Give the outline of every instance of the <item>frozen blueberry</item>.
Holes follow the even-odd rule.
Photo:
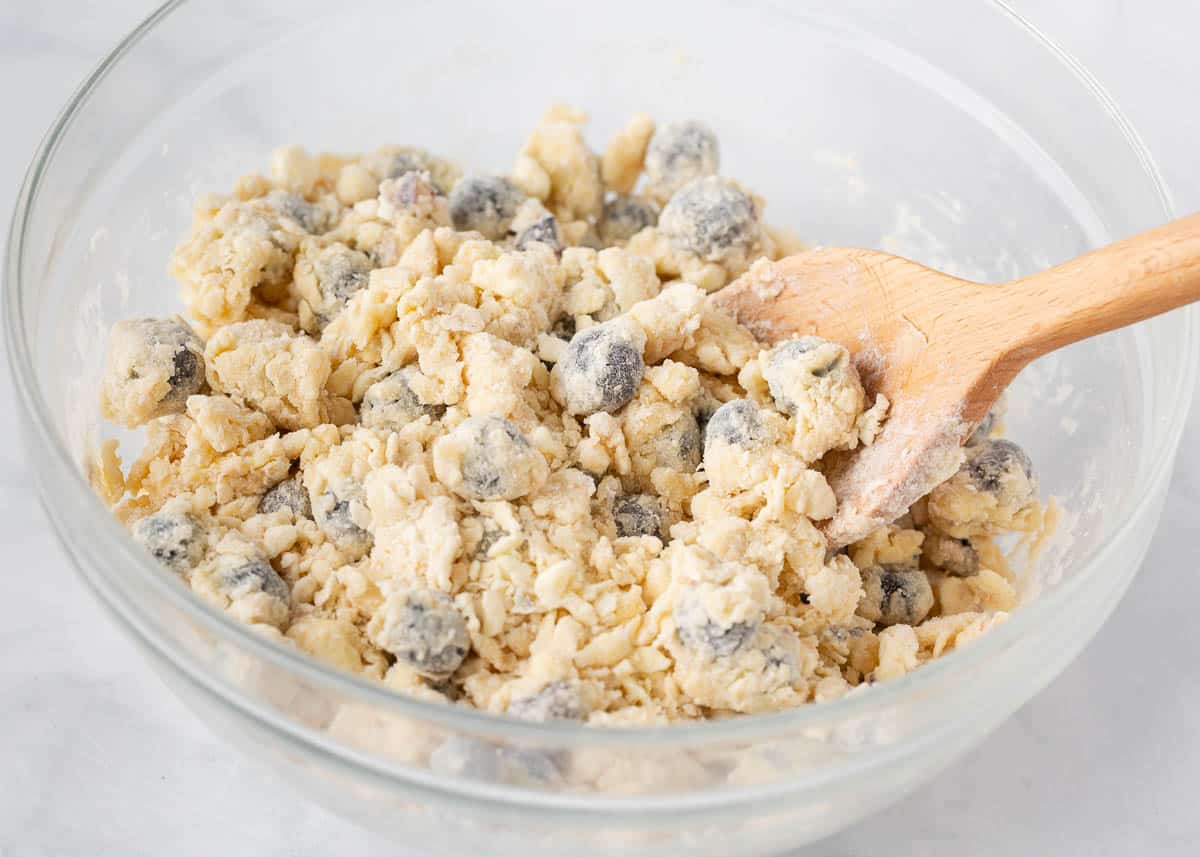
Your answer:
[[[464,486],[472,497],[481,500],[511,499],[516,481],[512,468],[512,462],[531,449],[526,439],[512,422],[498,417],[479,417],[467,420],[457,428],[456,433],[461,430],[470,435],[471,444],[464,454],[461,467]]]
[[[838,345],[816,336],[805,336],[776,345],[768,354],[763,374],[777,408],[785,414],[794,415],[797,410],[797,397],[803,394],[804,390],[819,383],[820,379],[831,378],[840,381],[852,371],[848,352]]]
[[[490,240],[501,240],[507,235],[518,208],[525,198],[521,191],[509,180],[503,177],[474,175],[465,177],[455,185],[449,196],[450,215],[455,228],[461,231],[477,231]]]
[[[922,549],[923,556],[933,565],[951,574],[958,576],[970,576],[976,574],[980,567],[980,556],[968,538],[961,539],[935,534],[927,534]]]
[[[758,623],[745,621],[722,625],[709,616],[700,597],[695,591],[690,590],[683,593],[674,606],[673,614],[678,636],[683,644],[694,651],[707,654],[713,657],[728,657],[744,647],[753,636],[758,627]]]
[[[437,167],[438,159],[421,149],[415,148],[401,150],[393,153],[385,168],[383,178],[388,179],[398,179],[412,173],[423,173],[429,176],[430,183],[438,194],[444,195],[446,190],[433,175],[438,172]]]
[[[692,180],[717,174],[719,166],[719,145],[716,135],[709,126],[699,121],[689,120],[664,124],[656,130],[647,147],[644,164],[644,169],[649,183],[661,197],[668,198]]]
[[[386,169],[385,178],[399,178],[407,174],[424,170],[427,165],[427,159],[421,157],[417,151],[403,151],[395,154],[390,160]]]
[[[733,400],[720,406],[707,421],[704,432],[704,444],[705,454],[716,442],[748,449],[755,447],[767,438],[767,430],[757,406],[749,400]]]
[[[403,174],[397,178],[385,180],[380,186],[379,199],[381,204],[380,215],[386,217],[392,217],[395,211],[407,211],[419,217],[430,217],[437,211],[441,193],[428,171],[412,171]]]
[[[654,496],[648,494],[619,495],[612,500],[612,517],[618,537],[631,537],[651,535],[662,538],[665,514],[661,502]]]
[[[758,641],[765,660],[765,668],[769,671],[782,670],[791,677],[797,674],[798,668],[793,649],[786,644],[789,638],[794,638],[794,632],[772,626],[765,626],[768,633],[764,634],[765,639]]]
[[[664,427],[651,441],[650,446],[653,456],[654,466],[688,473],[695,472],[701,462],[702,452],[701,431],[695,416],[689,412],[685,412],[678,419]]]
[[[444,678],[454,673],[463,662],[470,648],[470,640],[465,619],[448,595],[432,589],[417,588],[393,593],[385,604],[385,619],[380,637],[381,647],[421,674],[434,679]]]
[[[702,441],[706,434],[708,423],[721,405],[719,401],[706,395],[706,397],[695,405],[694,414],[701,432]]]
[[[314,234],[324,232],[328,224],[328,215],[325,210],[298,195],[281,191],[273,191],[268,195],[267,200],[270,205],[283,216],[295,221],[304,231]]]
[[[258,559],[244,562],[240,564],[218,570],[214,579],[220,591],[232,600],[260,591],[276,599],[287,602],[290,598],[290,591],[287,584],[265,560]]]
[[[720,177],[712,176],[691,181],[675,193],[663,210],[659,220],[660,230],[675,249],[693,254],[710,261],[720,261],[733,253],[749,251],[759,237],[756,207],[751,197],[731,182]]]
[[[369,256],[359,251],[340,245],[334,245],[321,255],[314,266],[321,293],[328,302],[339,304],[344,304],[367,285],[373,264]]]
[[[620,195],[604,203],[603,218],[600,225],[601,236],[606,244],[619,244],[627,241],[640,231],[658,222],[658,211],[652,204],[637,197]]]
[[[515,249],[524,250],[534,243],[540,243],[547,246],[556,253],[561,253],[564,247],[557,220],[553,215],[548,214],[520,232],[515,240]]]
[[[558,375],[567,411],[572,414],[586,416],[602,411],[613,413],[633,399],[642,380],[644,366],[641,350],[621,333],[621,328],[605,322],[578,333],[572,338],[561,361],[557,364],[554,371]]]
[[[781,344],[771,350],[769,360],[771,366],[781,370],[792,368],[798,363],[802,363],[804,372],[816,378],[829,376],[841,363],[844,355],[840,352],[821,354],[821,359],[815,361],[811,358],[819,353],[823,346],[830,345],[829,341],[815,336],[803,336]]]
[[[576,683],[565,680],[558,680],[549,683],[540,691],[532,696],[515,699],[509,703],[507,713],[517,718],[542,722],[550,720],[581,720],[587,715],[587,707],[584,703],[580,689]]]
[[[160,564],[177,574],[184,575],[202,559],[205,548],[202,528],[198,521],[189,515],[159,512],[141,519],[132,526],[132,537],[151,553]]]
[[[408,366],[392,373],[368,387],[364,394],[360,407],[360,417],[362,424],[370,428],[398,431],[408,424],[424,416],[436,421],[445,415],[445,405],[425,403],[413,390],[412,381],[421,374],[416,366]]]
[[[265,493],[260,500],[258,511],[262,514],[271,514],[286,509],[297,519],[312,517],[311,505],[308,493],[298,476],[294,476],[279,483]]]
[[[858,607],[858,614],[880,625],[887,626],[899,624],[916,625],[924,619],[933,607],[934,600],[931,586],[925,573],[920,570],[895,566],[873,566],[861,571],[864,593]]]
[[[1022,474],[1026,483],[1031,483],[1033,479],[1032,462],[1026,453],[1016,444],[1007,439],[988,440],[970,448],[965,468],[971,482],[978,490],[994,494],[1002,492],[1006,484],[1014,484]]]
[[[479,501],[514,500],[531,492],[548,476],[548,466],[542,453],[533,447],[512,422],[496,416],[479,416],[465,420],[435,442],[433,452],[435,474],[442,483],[465,499]]]
[[[170,390],[164,398],[164,402],[186,401],[188,397],[200,391],[205,383],[205,367],[203,357],[188,348],[183,348],[175,352],[172,362],[172,374],[169,379]]]
[[[122,419],[123,424],[134,425],[153,417],[183,412],[188,397],[202,392],[206,385],[203,341],[179,318],[156,319],[144,318],[121,321],[114,325],[110,339],[105,381],[108,399],[123,404],[132,401],[131,412],[136,407],[138,419]],[[144,400],[151,395],[159,396],[156,402],[148,403]],[[161,392],[160,381],[165,381],[166,390]],[[145,385],[152,378],[151,389]]]
[[[550,331],[551,335],[555,337],[568,342],[572,339],[576,332],[576,320],[574,316],[564,313],[554,323]]]
[[[326,490],[313,504],[314,519],[325,535],[339,547],[359,555],[369,552],[373,544],[373,535],[355,522],[355,507],[363,504],[361,486],[344,492],[344,496],[340,496],[332,490]]]

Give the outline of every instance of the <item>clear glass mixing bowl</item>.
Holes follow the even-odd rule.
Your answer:
[[[138,550],[89,489],[81,468],[98,431],[95,398],[106,329],[116,319],[177,309],[176,289],[163,270],[198,193],[226,189],[238,174],[261,168],[277,143],[354,151],[393,141],[421,144],[475,167],[503,170],[543,108],[558,99],[590,109],[598,144],[634,109],[665,118],[704,116],[721,134],[724,169],[766,195],[770,221],[793,227],[810,241],[886,247],[968,276],[997,281],[1020,275],[1169,218],[1170,202],[1146,152],[1114,106],[1080,68],[1000,3],[933,0],[879,3],[811,0],[803,5],[765,2],[664,4],[617,0],[583,10],[541,2],[197,2],[169,3],[113,51],[71,101],[38,151],[15,213],[4,288],[7,341],[45,510],[85,581],[201,718],[328,806],[432,853],[625,853],[753,854],[773,852],[826,835],[901,797],[968,749],[1062,670],[1108,615],[1138,566],[1157,522],[1197,367],[1194,315],[1184,312],[1071,348],[1036,365],[1018,381],[1007,425],[1039,464],[1042,484],[1067,510],[1058,535],[1028,576],[1029,603],[985,638],[907,677],[831,703],[780,714],[666,728],[606,729],[520,723],[398,696],[271,643],[201,604]],[[447,743],[469,759],[503,746],[506,763],[450,775],[429,769],[429,753]],[[567,774],[556,785],[539,778],[548,758]]]

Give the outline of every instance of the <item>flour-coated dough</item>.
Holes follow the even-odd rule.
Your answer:
[[[1041,524],[1032,473],[1014,450],[980,438],[958,474],[896,523],[829,558],[819,526],[837,507],[822,471],[824,455],[870,442],[886,415],[886,400],[870,401],[844,348],[807,337],[764,348],[706,295],[782,247],[762,221],[763,199],[718,173],[717,147],[702,124],[657,126],[637,115],[598,157],[584,141],[585,115],[561,106],[545,114],[506,176],[477,182],[426,150],[391,146],[363,155],[311,155],[294,146],[276,152],[269,176],[246,176],[228,196],[202,199],[190,234],[171,261],[196,333],[174,320],[121,322],[113,330],[102,401],[108,419],[146,430],[142,453],[125,468],[107,443],[91,467],[98,488],[144,544],[209,603],[338,668],[380,680],[398,692],[529,718],[632,724],[768,711],[841,696],[859,684],[904,673],[1000,622],[1016,602],[1013,580],[992,537]],[[185,389],[173,381],[180,351],[204,373]],[[356,712],[346,708],[328,726],[337,734],[357,734]],[[398,754],[425,758],[428,742],[397,737]],[[444,751],[442,763],[459,766],[479,753]],[[525,759],[522,778],[542,769]]]

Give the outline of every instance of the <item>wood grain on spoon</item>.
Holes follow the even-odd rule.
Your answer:
[[[757,266],[712,297],[768,345],[801,334],[816,334],[849,348],[869,394],[883,393],[892,404],[888,421],[872,446],[828,457],[827,475],[840,503],[837,514],[824,528],[833,547],[843,546],[900,517],[913,502],[954,473],[961,460],[961,446],[1018,372],[1033,359],[1071,343],[1151,317],[1200,299],[1200,215],[1193,215],[1101,249],[1035,275],[993,286],[963,280],[880,251],[846,248],[822,248]]]

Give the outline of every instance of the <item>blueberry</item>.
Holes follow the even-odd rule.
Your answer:
[[[551,335],[557,338],[568,342],[572,339],[576,332],[576,321],[575,317],[569,314],[562,314],[554,323],[550,331]]]
[[[537,693],[532,696],[515,699],[509,703],[507,713],[521,719],[543,722],[550,720],[581,720],[587,715],[587,708],[582,698],[579,686],[573,682],[565,680],[558,680],[549,683]]]
[[[692,180],[715,175],[719,167],[719,147],[717,137],[710,127],[702,122],[691,120],[661,125],[650,140],[645,156],[644,169],[650,186],[664,198],[668,198]]]
[[[572,338],[561,361],[557,364],[554,371],[558,374],[567,411],[572,414],[585,416],[603,411],[612,413],[627,404],[635,395],[642,380],[644,366],[641,351],[621,333],[621,328],[605,322],[578,333]]]
[[[407,174],[422,171],[427,167],[427,159],[422,157],[415,151],[404,151],[396,154],[391,158],[386,169],[385,178],[399,178]]]
[[[660,229],[675,249],[693,254],[710,261],[720,261],[732,252],[748,252],[757,240],[759,232],[754,201],[733,183],[719,177],[713,176],[693,180],[676,192],[663,210],[659,222]]]
[[[934,534],[928,534],[922,546],[923,556],[933,565],[951,574],[958,576],[970,576],[976,574],[980,567],[980,556],[968,538],[961,539]]]
[[[682,595],[676,603],[673,612],[678,636],[683,644],[694,651],[706,654],[712,657],[729,657],[744,647],[752,638],[758,627],[758,622],[739,621],[728,625],[720,624],[707,614],[702,601],[696,592],[689,590]]]
[[[159,512],[136,521],[132,528],[133,538],[151,553],[160,564],[177,574],[183,575],[200,562],[205,550],[203,529],[197,520],[190,515]]]
[[[290,591],[287,584],[265,560],[256,559],[243,562],[239,564],[219,569],[214,579],[220,591],[232,600],[260,591],[272,597],[285,602],[290,601]]]
[[[206,380],[204,359],[201,355],[187,348],[183,348],[175,352],[172,363],[172,374],[168,381],[170,389],[163,402],[185,402],[188,397],[197,393],[203,388]]]
[[[804,371],[814,377],[820,378],[830,375],[840,364],[844,355],[840,353],[823,355],[821,360],[816,361],[808,360],[825,345],[830,345],[829,341],[815,336],[804,336],[783,343],[773,348],[770,354],[770,365],[781,369],[788,368],[797,363],[803,363]]]
[[[852,370],[848,352],[839,345],[815,336],[805,336],[777,345],[768,353],[763,373],[776,406],[783,414],[794,415],[797,410],[797,398],[807,389],[823,379],[832,377],[839,381]]]
[[[312,234],[323,232],[327,228],[328,216],[325,210],[298,195],[281,191],[272,191],[267,198],[268,204],[282,215],[294,221],[305,231]]]
[[[701,432],[702,440],[706,436],[708,423],[719,408],[721,403],[716,399],[711,397],[706,394],[706,397],[695,405],[694,414]]]
[[[271,514],[286,509],[297,519],[312,517],[311,503],[307,492],[298,476],[280,482],[263,495],[259,504],[258,511],[262,514]]]
[[[1033,478],[1032,462],[1026,453],[1016,444],[1008,440],[997,439],[986,441],[970,448],[967,461],[964,466],[970,480],[978,490],[994,494],[1001,493],[1006,483],[1012,482],[1021,473],[1027,482],[1031,482]]]
[[[560,233],[557,220],[553,215],[548,214],[520,232],[515,241],[515,249],[524,250],[534,243],[544,244],[556,253],[561,253],[564,247]]]
[[[898,624],[916,625],[924,619],[933,607],[934,600],[931,586],[925,573],[917,569],[894,566],[873,566],[861,571],[864,593],[858,608],[859,615],[880,625],[887,626]]]
[[[462,231],[477,231],[490,240],[501,240],[507,235],[518,208],[525,198],[521,191],[509,180],[501,177],[476,175],[463,178],[454,187],[449,196],[449,208],[452,221],[456,229]]]
[[[333,245],[322,254],[314,266],[316,275],[322,295],[330,303],[345,304],[358,292],[367,286],[373,263],[368,255],[341,245]]]
[[[654,467],[665,467],[678,471],[688,473],[695,472],[701,461],[701,431],[695,416],[689,412],[685,412],[677,419],[660,430],[651,441],[650,447],[653,454]]]
[[[360,416],[363,426],[397,432],[409,423],[425,415],[435,421],[443,416],[446,409],[444,405],[424,403],[412,389],[412,380],[421,374],[415,366],[408,366],[394,372],[366,388],[360,407]]]
[[[783,642],[791,633],[768,626],[770,633],[761,650],[764,656],[766,670],[773,670],[783,669],[794,675],[797,669],[797,665],[793,653]]]
[[[462,487],[467,495],[473,499],[485,501],[515,498],[526,492],[517,490],[523,485],[522,475],[514,472],[515,465],[532,450],[529,443],[513,423],[500,417],[486,416],[470,418],[457,426],[453,433],[467,442],[461,464]]]
[[[658,222],[658,211],[651,203],[636,197],[620,195],[605,203],[600,228],[603,241],[607,244],[619,244],[627,241],[640,231]]]
[[[436,590],[418,588],[392,593],[385,605],[385,622],[380,638],[381,647],[421,674],[436,679],[448,677],[462,664],[470,648],[470,640],[465,619],[449,596]]]
[[[704,438],[705,454],[716,442],[748,449],[758,446],[767,439],[767,429],[757,406],[749,400],[734,400],[724,404],[715,411],[705,425]]]
[[[396,209],[409,211],[418,216],[431,216],[436,209],[437,201],[442,194],[428,172],[412,170],[380,185],[380,202],[386,202]]]
[[[654,496],[646,494],[616,496],[612,502],[612,517],[618,537],[654,536],[662,538],[665,513],[660,501]]]
[[[313,511],[315,521],[328,538],[340,548],[361,555],[368,553],[373,545],[373,537],[370,532],[357,524],[354,519],[354,506],[362,504],[360,485],[348,490],[343,490],[343,497],[331,490],[326,490],[314,505]]]
[[[413,173],[424,173],[435,192],[441,195],[445,195],[445,188],[431,175],[437,172],[438,160],[423,150],[414,148],[402,150],[393,154],[386,167],[383,178],[388,179],[398,179]]]
[[[153,407],[143,409],[149,417],[184,412],[188,397],[202,392],[206,386],[204,344],[184,321],[176,318],[161,319],[143,318],[122,321],[113,326],[110,342],[106,383],[115,388],[147,378],[163,378],[168,387]]]

